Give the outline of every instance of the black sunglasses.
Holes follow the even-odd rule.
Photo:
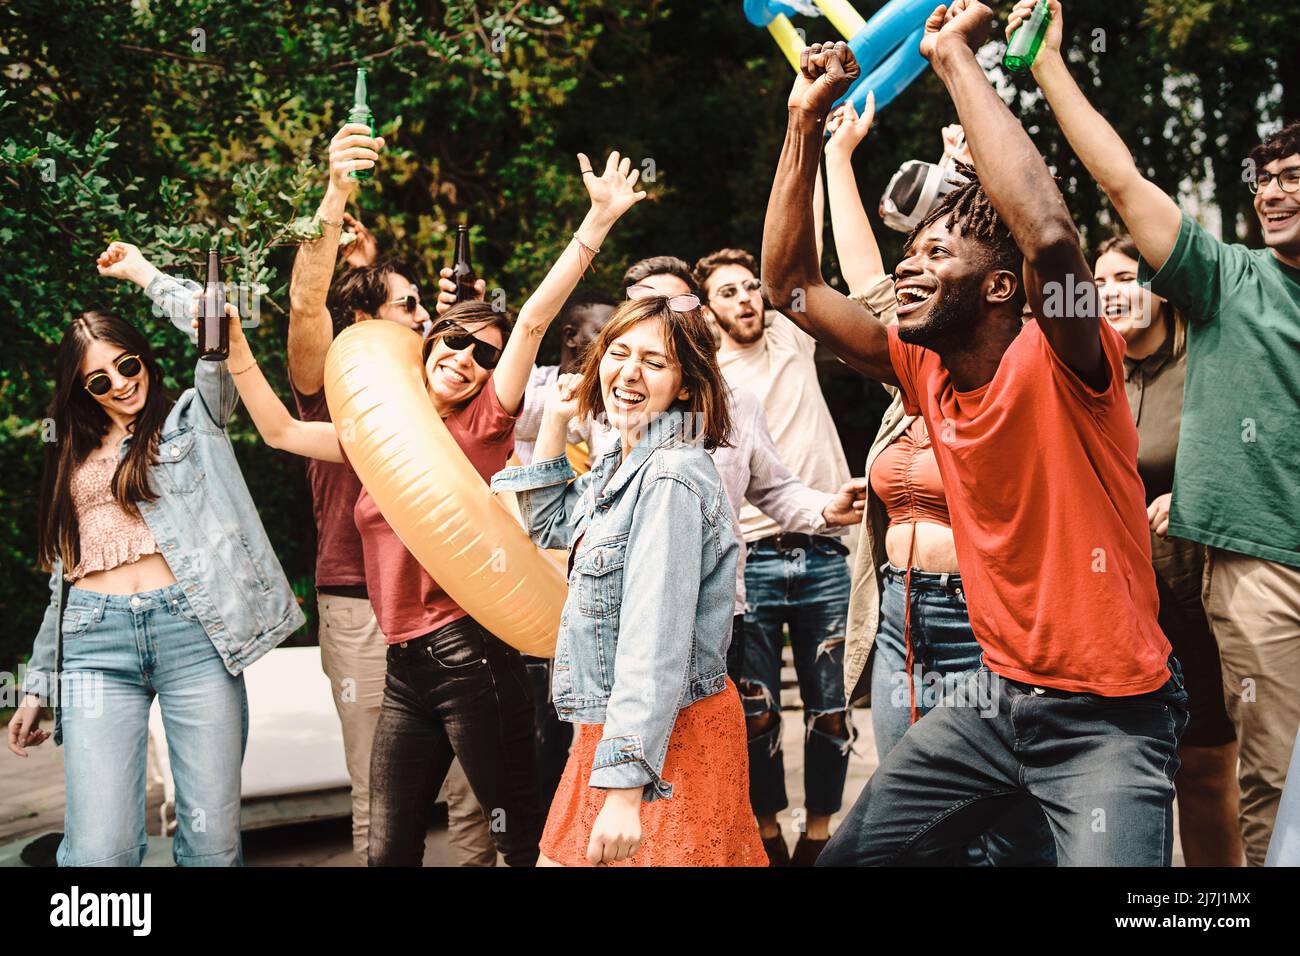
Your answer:
[[[423,345],[423,361],[427,362],[434,343],[442,338],[453,351],[461,351],[473,345],[472,357],[476,364],[485,370],[493,370],[499,363],[503,350],[491,344],[478,339],[454,321],[444,320],[433,326]]]
[[[130,379],[137,377],[143,371],[143,362],[137,354],[124,354],[114,361],[114,366],[119,375],[125,378]],[[96,397],[104,397],[112,388],[112,381],[109,375],[103,371],[98,371],[91,374],[83,384],[87,392]]]

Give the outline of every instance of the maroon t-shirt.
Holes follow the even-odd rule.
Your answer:
[[[355,522],[363,543],[368,596],[389,645],[425,635],[468,615],[429,575],[407,549],[380,512],[370,495],[363,490],[355,505]],[[476,396],[444,421],[451,435],[485,483],[504,467],[513,449],[516,416],[505,412],[498,399],[492,378]]]
[[[364,585],[366,581],[361,537],[353,519],[354,507],[362,490],[361,482],[354,471],[345,464],[307,458],[306,467],[317,531],[315,586],[349,586]],[[301,421],[331,422],[323,388],[313,395],[305,395],[293,386],[293,393]]]

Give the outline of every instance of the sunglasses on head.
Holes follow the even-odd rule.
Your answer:
[[[427,362],[435,342],[440,339],[446,342],[449,348],[458,352],[468,347],[473,346],[472,358],[478,366],[489,371],[496,367],[502,355],[502,349],[478,339],[454,321],[444,320],[433,326],[425,340],[423,348],[423,360]]]
[[[114,360],[114,366],[119,375],[127,379],[136,378],[143,370],[143,363],[139,355],[133,354],[125,354]],[[91,374],[83,384],[87,392],[96,397],[102,397],[110,392],[113,386],[110,376],[105,371],[98,371]]]
[[[700,300],[696,295],[688,293],[668,296],[647,285],[638,284],[626,288],[626,295],[629,300],[636,301],[651,298],[664,298],[669,309],[676,312],[688,312],[700,307]]]

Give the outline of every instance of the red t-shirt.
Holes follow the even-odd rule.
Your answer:
[[[1057,357],[1036,322],[1031,319],[1006,351],[991,382],[969,392],[957,392],[936,351],[900,342],[895,326],[887,330],[892,364],[902,387],[905,411],[925,417],[944,484],[971,623],[989,668],[1008,679],[1075,692],[1124,697],[1154,691],[1167,681],[1170,646],[1157,623],[1158,601],[1151,559],[1144,490],[1136,468],[1137,434],[1124,392],[1123,338],[1102,322],[1102,349],[1110,366],[1110,385],[1100,394],[1086,385]]]
[[[407,549],[380,512],[369,493],[363,490],[355,505],[354,517],[363,545],[368,595],[387,643],[394,644],[427,634],[467,615],[429,575]],[[486,484],[495,473],[503,469],[513,449],[515,416],[505,412],[498,399],[491,377],[482,390],[464,406],[444,420],[449,432]]]
[[[353,520],[353,509],[362,490],[361,481],[348,465],[307,458],[306,466],[317,533],[315,586],[353,586],[366,584],[361,538]],[[302,394],[294,386],[293,393],[301,421],[330,422],[331,418],[323,389],[311,395]]]

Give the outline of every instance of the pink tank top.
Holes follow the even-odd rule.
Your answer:
[[[103,571],[134,562],[145,556],[159,552],[151,532],[134,506],[125,511],[112,495],[112,479],[118,460],[112,457],[86,459],[71,476],[70,489],[77,518],[81,557],[77,565],[67,576],[70,581],[75,581],[92,572]]]

